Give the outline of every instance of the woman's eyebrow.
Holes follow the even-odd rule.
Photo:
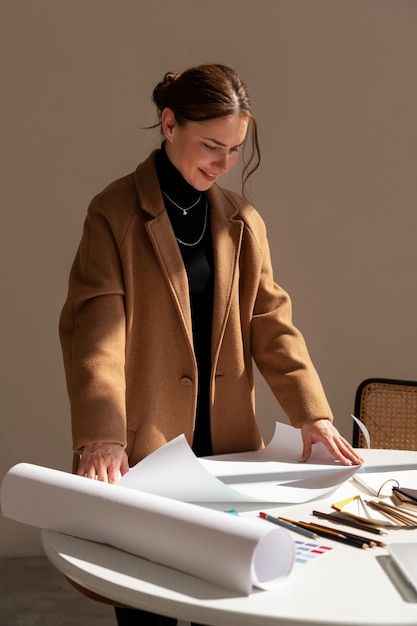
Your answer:
[[[210,141],[222,147],[227,147],[226,144],[223,143],[213,138],[208,137],[204,137],[202,138],[206,141]],[[235,147],[239,147],[244,144],[246,137],[241,143],[236,146],[232,146]]]

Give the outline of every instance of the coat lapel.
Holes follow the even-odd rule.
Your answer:
[[[191,311],[187,275],[184,265],[167,213],[165,212],[158,217],[146,223],[146,228],[155,251],[157,258],[164,273],[187,336],[191,346],[193,345]]]
[[[172,229],[168,215],[165,209],[156,172],[154,160],[155,155],[151,154],[136,170],[136,186],[141,208],[154,218],[146,221],[145,226],[159,263],[166,279],[188,340],[192,349],[193,343],[191,313],[187,276],[180,251]]]
[[[211,223],[215,269],[214,305],[213,310],[212,347],[214,356],[217,352],[223,336],[232,301],[232,292],[239,277],[238,267],[243,228],[243,221],[231,219],[236,213],[236,209],[217,186],[213,186],[208,194],[211,210]]]

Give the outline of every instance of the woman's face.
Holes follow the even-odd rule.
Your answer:
[[[189,184],[199,191],[207,191],[220,175],[228,172],[238,161],[240,147],[245,141],[249,121],[248,117],[236,114],[200,122],[189,122],[184,126],[178,126],[172,109],[166,108],[162,113],[162,127],[166,140],[166,150],[168,157]]]

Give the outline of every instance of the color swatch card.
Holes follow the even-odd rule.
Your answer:
[[[296,539],[294,543],[295,543],[296,551],[295,562],[298,563],[305,564],[312,561],[321,556],[330,552],[334,548],[312,541],[305,541]]]

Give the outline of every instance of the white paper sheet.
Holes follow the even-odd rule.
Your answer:
[[[21,462],[12,468],[2,480],[1,495],[2,515],[23,523],[110,545],[148,559],[180,570],[247,596],[254,586],[269,590],[287,577],[293,565],[295,554],[294,543],[288,531],[260,521],[253,520],[139,491],[132,490],[59,471]]]
[[[358,418],[352,414],[351,415],[351,416],[358,427],[362,432],[364,437],[367,449],[371,449],[370,435],[368,430],[363,422]]]
[[[303,445],[300,430],[277,422],[274,437],[265,449],[255,452],[239,453],[202,458],[196,458],[184,436],[178,437],[159,449],[136,465],[117,484],[128,488],[136,489],[188,502],[230,502],[300,503],[322,496],[355,474],[360,466],[343,466],[332,457],[323,444],[315,444],[308,463],[299,463]]]

